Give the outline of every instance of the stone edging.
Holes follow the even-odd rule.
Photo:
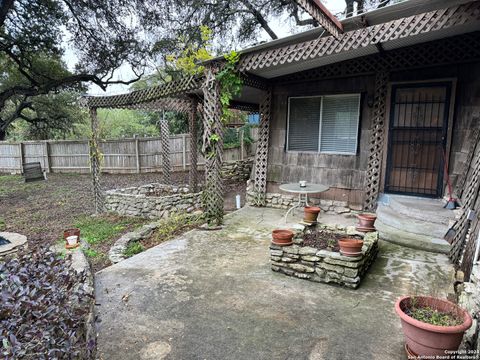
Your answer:
[[[125,252],[130,243],[138,241],[147,238],[153,233],[153,231],[159,227],[159,222],[154,222],[145,225],[138,229],[132,232],[127,233],[120,237],[114,244],[110,249],[108,255],[110,261],[115,264],[126,259]]]
[[[466,333],[463,340],[464,345],[468,349],[474,348],[480,355],[480,264],[476,264],[472,269],[469,282],[464,282],[462,285],[462,289],[459,298],[459,305],[470,313],[473,319],[473,325]]]
[[[337,252],[330,251],[325,249],[321,250],[312,247],[302,246],[304,230],[297,231],[293,244],[288,246],[278,246],[271,243],[270,250],[271,269],[276,272],[280,272],[287,275],[316,282],[333,283],[354,289],[358,287],[363,277],[371,264],[375,259],[378,252],[378,232],[364,233],[356,232],[354,227],[343,228],[335,227],[330,227],[326,225],[319,225],[318,228],[334,231],[345,232],[345,235],[353,235],[355,234],[363,236],[364,243],[361,256],[351,257],[344,256]]]

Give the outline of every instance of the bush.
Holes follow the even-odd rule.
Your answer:
[[[32,252],[21,254],[0,264],[0,354],[7,359],[81,359],[86,357],[87,349],[85,329],[85,317],[88,312],[91,300],[83,289],[86,275],[76,273],[70,266],[70,257],[64,258],[46,249],[38,249]]]

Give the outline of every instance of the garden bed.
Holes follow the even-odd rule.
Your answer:
[[[332,283],[351,288],[357,288],[368,269],[375,259],[378,251],[378,232],[364,233],[356,232],[353,227],[344,228],[320,225],[306,229],[296,233],[293,244],[288,246],[270,245],[271,270],[291,276],[316,282]],[[362,255],[351,257],[341,255],[338,251],[337,239],[348,236],[363,239]]]
[[[121,189],[111,190],[106,192],[105,203],[107,210],[122,215],[133,216],[137,216],[150,219],[159,218],[167,218],[173,213],[190,213],[201,208],[201,198],[202,192],[191,193],[188,186],[175,186],[156,183],[146,185]]]

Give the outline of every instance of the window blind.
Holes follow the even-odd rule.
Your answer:
[[[360,94],[350,94],[346,95],[332,95],[312,97],[290,98],[289,103],[288,126],[288,144],[287,149],[290,151],[303,151],[342,154],[356,154],[358,138]]]
[[[310,97],[308,98],[290,98],[289,107],[288,141],[288,150],[299,151],[318,151],[319,132],[320,122],[320,115],[321,97]]]
[[[329,152],[336,153],[355,154],[357,149],[357,141],[359,114],[359,107],[360,95],[354,94],[355,95],[323,96],[323,104],[321,120],[321,125],[320,152]]]

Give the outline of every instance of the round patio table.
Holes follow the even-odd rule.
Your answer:
[[[298,203],[292,206],[287,212],[285,216],[285,223],[287,220],[289,213],[294,211],[294,209],[304,206],[309,206],[308,201],[308,194],[315,194],[324,192],[329,190],[329,187],[324,185],[318,184],[307,183],[305,187],[301,187],[298,183],[286,183],[288,184],[283,184],[279,186],[279,190],[286,192],[298,194]]]

